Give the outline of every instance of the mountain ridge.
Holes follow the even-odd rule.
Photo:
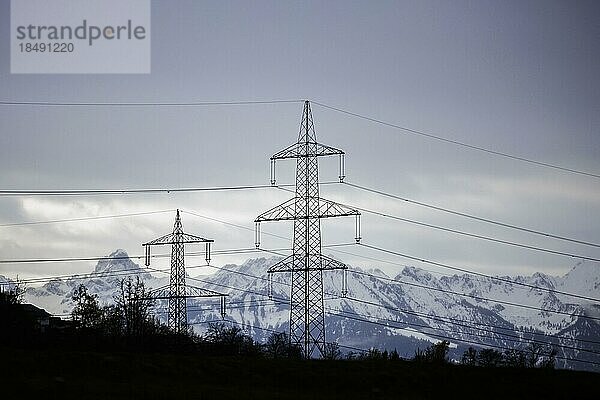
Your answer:
[[[397,348],[401,354],[409,356],[417,349],[446,337],[451,338],[455,359],[468,345],[493,346],[504,348],[519,347],[514,338],[548,340],[548,335],[561,336],[552,340],[552,344],[575,347],[571,349],[559,348],[559,356],[599,361],[598,356],[577,350],[586,347],[577,339],[600,342],[600,326],[596,320],[586,317],[600,315],[600,307],[590,301],[568,297],[551,291],[577,288],[579,293],[597,297],[600,284],[600,265],[585,261],[577,263],[566,275],[555,277],[538,272],[528,276],[519,276],[509,279],[550,290],[529,288],[506,282],[492,282],[487,278],[463,274],[436,276],[415,266],[406,266],[393,278],[376,268],[366,270],[351,267],[348,276],[348,298],[341,297],[341,272],[328,272],[323,275],[325,298],[327,340],[362,348],[378,347]],[[289,330],[289,283],[281,273],[273,277],[273,297],[284,302],[268,301],[269,288],[266,270],[281,258],[250,258],[240,265],[228,264],[221,267],[212,275],[203,275],[200,282],[188,276],[188,284],[230,294],[227,302],[232,304],[226,318],[241,325],[257,340],[264,340],[272,330],[285,331]],[[114,259],[98,261],[92,277],[84,281],[76,279],[53,280],[40,287],[26,289],[25,300],[56,314],[68,314],[73,306],[71,296],[78,283],[85,283],[91,293],[97,293],[101,303],[109,305],[120,280],[129,272],[141,277],[151,289],[168,284],[168,275],[159,278],[150,274],[129,258],[125,250],[118,249],[109,256]],[[210,321],[220,321],[219,306],[212,300],[189,299],[188,320],[201,333]],[[557,360],[559,368],[584,367]],[[535,308],[527,309],[509,303],[527,304]],[[165,318],[167,314],[158,312],[159,317]]]

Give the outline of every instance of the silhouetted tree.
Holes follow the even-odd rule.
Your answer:
[[[76,303],[71,313],[73,320],[77,322],[80,328],[88,329],[91,328],[99,328],[102,326],[104,318],[104,311],[100,306],[98,300],[97,295],[88,293],[87,288],[81,283],[75,290],[72,296],[72,300]]]
[[[544,355],[544,357],[540,364],[540,368],[555,369],[557,351],[553,348],[549,348]]]
[[[150,310],[154,302],[144,284],[142,280],[138,277],[134,280],[130,277],[121,281],[119,291],[115,296],[115,310],[121,321],[122,333],[128,337],[138,337],[146,334],[151,333],[155,330],[156,323],[155,319],[151,316]]]
[[[207,334],[205,338],[208,342],[215,346],[220,353],[228,354],[247,355],[255,355],[262,354],[262,349],[260,345],[255,342],[250,336],[246,334],[237,326],[227,326],[223,323],[210,323]]]
[[[358,357],[362,359],[379,360],[383,358],[382,353],[382,351],[376,348],[370,348],[367,353],[363,353]]]
[[[474,366],[477,364],[477,350],[472,347],[469,347],[463,354],[461,358],[461,364],[465,365]]]
[[[504,365],[508,367],[519,368],[527,368],[527,359],[526,355],[522,350],[514,349],[509,349],[504,351]]]
[[[17,283],[7,290],[0,290],[0,304],[11,305],[21,304],[23,301],[23,297],[26,290],[25,286],[17,282]]]
[[[41,333],[41,329],[40,322],[36,314],[35,310],[27,309],[23,302],[23,297],[26,289],[23,284],[17,283],[11,286],[10,289],[0,291],[0,344],[28,344]]]
[[[435,363],[444,363],[448,362],[448,358],[449,348],[450,342],[445,340],[434,344],[431,348],[431,361]]]
[[[556,350],[549,345],[544,345],[537,342],[531,342],[527,347],[525,351],[526,352],[527,366],[531,368],[539,367],[542,368],[554,368],[555,364],[556,354],[557,354]]]
[[[332,343],[326,343],[323,352],[323,359],[330,360],[335,360],[340,359],[342,354],[341,353],[339,344],[334,342],[330,342]]]
[[[274,333],[269,336],[265,345],[265,351],[268,357],[273,358],[302,358],[302,349],[298,346],[291,343],[290,339],[288,334],[284,332],[277,332],[279,333]]]
[[[413,361],[421,362],[434,363],[448,363],[448,358],[449,348],[450,342],[445,340],[434,344],[429,347],[423,351],[419,349],[414,354]]]
[[[103,307],[103,313],[102,330],[104,334],[110,337],[118,337],[122,335],[124,330],[123,325],[123,319],[121,313],[115,305],[112,305]]]
[[[502,365],[503,360],[503,356],[501,352],[494,349],[485,348],[487,349],[482,349],[478,352],[477,361],[478,365],[485,367],[497,367]]]

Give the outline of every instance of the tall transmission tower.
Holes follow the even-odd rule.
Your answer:
[[[301,125],[297,142],[271,156],[271,184],[275,186],[275,161],[285,159],[296,159],[296,182],[295,197],[263,213],[255,219],[256,230],[255,243],[260,248],[260,223],[268,221],[294,220],[293,253],[268,269],[270,281],[273,273],[289,272],[291,276],[290,315],[290,342],[301,347],[306,358],[323,355],[325,343],[325,330],[323,292],[323,270],[344,270],[344,275],[342,292],[345,296],[346,272],[346,265],[322,254],[320,220],[326,218],[344,216],[356,216],[356,241],[360,242],[360,213],[356,210],[323,198],[319,197],[318,164],[318,157],[339,155],[340,183],[344,178],[344,151],[317,142],[309,100],[305,101]]]
[[[211,245],[215,240],[184,233],[179,210],[177,210],[173,232],[143,244],[145,248],[145,265],[150,266],[150,252],[151,246],[162,245],[172,245],[170,280],[169,285],[155,289],[151,293],[151,298],[168,300],[168,325],[171,330],[179,334],[187,333],[189,329],[187,314],[187,299],[202,297],[220,297],[221,315],[225,316],[225,294],[192,286],[186,285],[185,274],[184,245],[192,243],[205,243],[205,258],[208,265],[210,260]]]

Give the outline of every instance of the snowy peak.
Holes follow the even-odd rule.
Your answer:
[[[529,281],[530,284],[541,287],[549,289],[554,289],[555,287],[555,280],[554,278],[539,272],[535,272],[531,277]]]
[[[139,265],[133,262],[129,257],[127,252],[122,249],[118,249],[110,254],[107,258],[99,261],[98,262],[95,268],[94,273],[102,274],[103,273],[111,273],[125,271],[131,271],[140,270]]]
[[[268,267],[269,268],[277,262],[281,260],[281,257],[274,257],[266,258],[262,257],[260,258],[249,259],[242,264],[239,268],[247,273],[255,275],[261,275],[267,272]]]
[[[576,293],[581,295],[598,299],[600,296],[600,263],[585,260],[587,261],[579,261],[569,272],[562,277],[557,279],[558,283],[557,288],[562,291],[572,293]]]
[[[400,280],[409,278],[410,279],[417,282],[421,282],[426,283],[436,279],[430,273],[419,268],[408,266],[404,267],[402,271],[395,279]]]
[[[111,303],[120,281],[125,278],[136,276],[150,284],[159,281],[146,272],[130,259],[127,252],[121,248],[108,255],[105,259],[99,260],[91,274],[67,279],[54,279],[40,287],[31,287],[27,288],[25,296],[26,301],[41,307],[53,313],[60,314],[70,313],[73,306],[71,298],[76,288],[81,284],[85,284],[89,292],[98,295],[101,303],[106,304]]]

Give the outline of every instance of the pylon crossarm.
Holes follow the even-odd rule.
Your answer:
[[[172,244],[174,241],[175,235],[172,233],[170,233],[153,240],[146,243],[142,244],[142,246],[159,245]]]
[[[196,243],[206,243],[206,247],[205,251],[207,264],[209,264],[211,259],[210,254],[211,251],[210,246],[215,240],[207,239],[201,237],[189,234],[181,233],[171,233],[141,245],[145,247],[145,265],[148,266],[150,265],[151,252],[150,250],[151,246],[156,245],[170,245]]]
[[[271,160],[296,158],[307,157],[318,157],[345,154],[342,150],[318,143],[314,142],[299,142],[293,144],[282,150],[274,154],[271,158]]]
[[[185,243],[212,243],[215,241],[213,240],[190,234],[184,233],[182,235],[182,241]]]
[[[169,284],[152,290],[149,293],[148,297],[143,299],[148,300],[152,299],[155,300],[160,300],[176,298],[187,298],[210,297],[219,297],[228,296],[228,294],[221,293],[214,291],[206,289],[186,285],[184,288],[184,293],[180,295],[175,295],[171,293]]]
[[[293,270],[294,263],[295,259],[294,258],[294,254],[291,255],[286,257],[282,260],[281,260],[269,268],[267,272],[270,274],[280,272],[288,272],[292,270]]]
[[[342,270],[347,270],[348,268],[345,264],[339,261],[333,259],[327,256],[321,255],[320,255],[322,267],[323,270],[337,270],[335,269]]]
[[[143,244],[143,246],[158,245],[169,245],[181,243],[211,243],[215,240],[203,238],[195,235],[188,234],[174,235],[172,233],[156,239],[147,243]]]
[[[255,223],[267,221],[271,221],[292,220],[296,218],[295,213],[295,198],[293,198],[279,205],[274,207],[258,216],[255,220]]]
[[[321,218],[358,215],[361,213],[357,210],[338,203],[323,198],[319,198],[319,208],[318,217]]]
[[[169,285],[150,290],[149,292],[148,299],[153,299],[157,300],[162,299],[168,299],[170,293],[169,289]]]
[[[317,266],[313,266],[307,269],[304,261],[304,257],[296,254],[291,255],[278,262],[268,269],[268,274],[284,272],[297,272],[311,270],[309,271],[319,270],[323,271],[328,270],[344,270],[349,268],[345,264],[321,254],[316,253],[307,255],[312,259],[319,259],[320,261]]]
[[[217,297],[228,296],[230,295],[206,289],[193,286],[186,285],[185,288],[185,292],[187,297]]]
[[[313,215],[297,215],[295,206],[298,199],[295,197],[263,213],[256,218],[254,222],[256,223],[270,221],[297,220],[301,219],[324,218],[359,215],[359,211],[338,203],[322,198],[318,198],[319,206],[318,211]],[[313,196],[308,199],[315,199]]]

